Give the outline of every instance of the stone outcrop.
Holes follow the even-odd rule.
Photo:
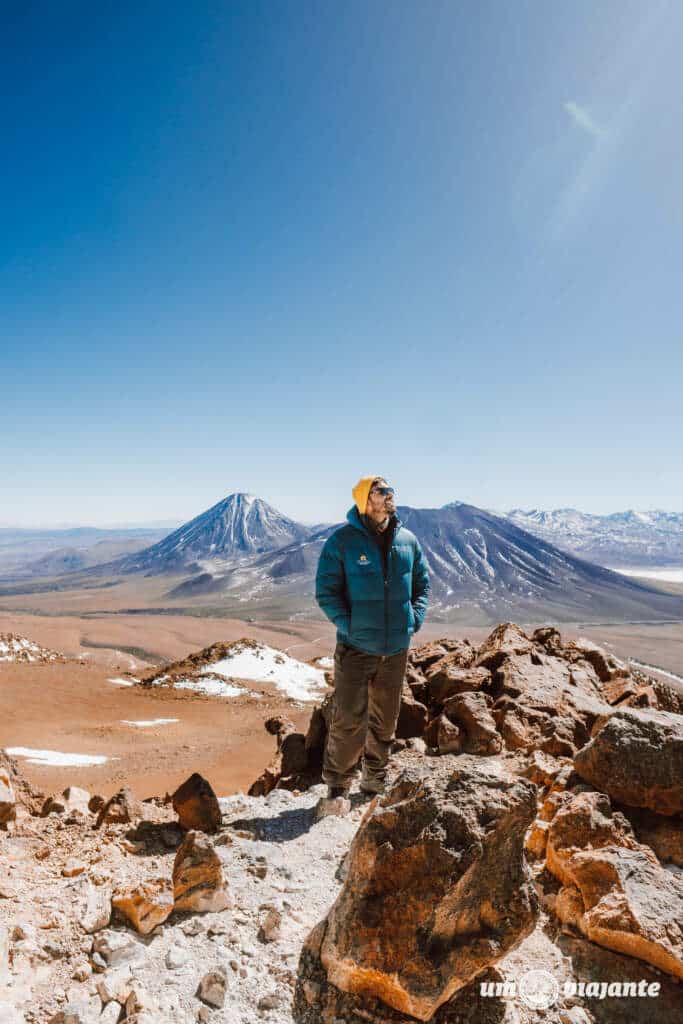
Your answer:
[[[396,738],[405,739],[422,737],[427,725],[428,715],[427,707],[423,703],[416,699],[407,682],[403,688],[396,731]]]
[[[650,847],[654,851],[661,862],[670,862],[683,869],[683,819],[679,816],[663,816],[644,809],[629,808],[622,804],[623,813],[630,823],[639,842]]]
[[[175,909],[180,911],[209,912],[217,912],[225,909],[231,904],[221,861],[209,838],[201,832],[188,832],[176,854],[173,869],[173,888]]]
[[[119,825],[132,823],[142,818],[144,813],[142,803],[135,798],[129,787],[124,786],[105,803],[98,815],[96,823],[97,828],[107,825]]]
[[[4,824],[8,822],[13,821],[16,817],[16,799],[9,770],[7,767],[0,764],[0,824]]]
[[[557,914],[564,923],[573,925],[590,940],[609,949],[639,958],[679,978],[683,977],[683,884],[678,878],[662,868],[651,853],[642,847],[636,850],[606,847],[598,850],[575,854],[570,863],[573,884],[562,888],[556,899]]]
[[[443,714],[431,720],[424,735],[425,740],[432,753],[441,754],[458,753],[462,751],[464,738],[462,730]]]
[[[167,919],[173,910],[174,904],[173,886],[168,878],[157,878],[148,880],[139,885],[116,890],[112,898],[112,907],[123,915],[139,934],[145,935]]]
[[[452,696],[469,691],[478,691],[487,687],[491,681],[491,673],[486,667],[464,667],[456,661],[452,661],[452,655],[447,655],[428,670],[426,674],[429,699],[432,704],[442,704]]]
[[[481,692],[463,692],[448,699],[444,705],[444,713],[449,720],[460,727],[464,735],[462,748],[465,752],[486,755],[498,754],[502,749],[502,739],[497,730],[495,721],[490,710],[492,699]]]
[[[308,937],[304,959],[310,964],[318,960],[332,989],[380,1001],[400,1012],[427,1022],[441,1005],[520,942],[533,929],[538,907],[523,855],[523,836],[535,813],[535,788],[528,782],[515,779],[489,761],[484,769],[475,758],[465,756],[457,769],[452,759],[436,762],[432,771],[405,769],[385,796],[371,804],[347,855],[345,884],[326,918]],[[298,980],[302,991],[306,981],[305,970]]]
[[[590,784],[606,792],[616,801],[634,807],[643,807],[664,815],[680,814],[683,810],[683,717],[670,713],[650,710],[624,709],[613,713],[593,738],[575,755],[574,764],[577,772]]]
[[[198,773],[194,773],[173,793],[172,800],[174,809],[178,816],[180,827],[187,831],[201,831],[207,833],[215,833],[221,826],[221,812],[217,797],[208,781]]]
[[[307,737],[296,729],[288,719],[280,717],[271,717],[265,721],[265,730],[276,737],[277,747],[274,757],[248,791],[250,796],[265,796],[278,785],[284,788],[306,788],[313,783],[316,772],[309,764],[309,755],[307,745]]]
[[[549,826],[545,864],[563,885],[554,900],[555,911],[562,922],[576,928],[588,939],[609,949],[641,959],[679,978],[683,978],[683,880],[662,868],[653,851],[638,842],[627,819],[621,814],[612,810],[609,798],[602,793],[577,794],[559,810]]]
[[[45,800],[45,794],[35,789],[21,773],[16,759],[8,755],[4,749],[0,749],[0,775],[5,781],[5,795],[8,796],[11,789],[11,799],[5,802],[9,804],[14,800],[14,813],[7,808],[4,812],[0,812],[0,822],[3,813],[11,815],[5,821],[13,820],[16,816],[16,810],[20,808],[28,814],[33,815],[39,814]]]

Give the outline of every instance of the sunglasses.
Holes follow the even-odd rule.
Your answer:
[[[394,496],[395,492],[394,488],[386,486],[387,487],[373,487],[370,493],[374,494],[378,494],[384,497]]]

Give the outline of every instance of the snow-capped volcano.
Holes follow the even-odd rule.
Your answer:
[[[115,563],[117,572],[160,572],[171,571],[206,560],[229,560],[274,550],[303,539],[308,535],[309,529],[285,516],[263,500],[250,494],[239,492],[230,495],[156,544]]]
[[[503,514],[513,523],[537,536],[579,556],[602,565],[621,567],[683,565],[683,514],[659,510],[637,511],[631,510],[604,515],[585,513],[572,508],[550,510],[529,510],[515,509]]]

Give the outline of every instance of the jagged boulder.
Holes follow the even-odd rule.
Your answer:
[[[144,813],[142,803],[135,798],[129,787],[124,786],[105,803],[98,815],[96,823],[97,828],[107,825],[118,825],[132,823],[142,818]]]
[[[0,764],[0,825],[15,820],[16,816],[16,798],[12,784],[10,773],[7,767]]]
[[[634,807],[644,807],[664,815],[680,814],[683,809],[683,717],[666,712],[624,709],[613,713],[593,738],[575,756],[574,765],[580,776],[592,785],[606,792],[616,801]]]
[[[662,868],[653,854],[644,847],[633,850],[609,846],[597,850],[575,853],[570,862],[571,884],[564,887],[556,898],[556,911],[561,921],[575,927],[590,940],[609,949],[639,958],[679,978],[683,978],[683,882],[670,872]]]
[[[421,737],[427,725],[428,713],[426,706],[416,699],[408,685],[404,684],[401,699],[399,714],[396,729],[396,738],[405,739]]]
[[[209,782],[199,774],[195,772],[174,792],[172,798],[174,811],[178,814],[179,823],[182,828],[188,831],[200,831],[208,833],[214,833],[220,829],[222,820],[221,812],[217,797]]]
[[[174,908],[181,911],[210,912],[220,912],[230,906],[230,899],[221,861],[209,838],[201,832],[188,832],[176,854],[173,869]]]
[[[173,910],[174,904],[173,886],[167,878],[157,878],[148,880],[136,886],[120,888],[114,892],[112,899],[112,907],[123,915],[139,934],[145,935],[167,919]]]
[[[485,755],[499,754],[502,749],[502,739],[497,730],[495,721],[489,709],[490,700],[483,693],[465,692],[449,698],[444,705],[444,713],[449,720],[461,728],[464,734],[462,749],[469,753]]]
[[[450,997],[521,942],[533,928],[539,908],[523,855],[524,833],[535,815],[535,789],[531,783],[511,777],[500,764],[481,766],[476,759],[464,754],[460,765],[438,760],[431,771],[405,768],[387,794],[369,807],[348,853],[344,886],[326,918],[309,936],[301,960],[299,990],[305,994],[308,973],[317,960],[323,967],[328,984],[337,990],[382,1002],[400,1012],[427,1022]]]
[[[519,749],[530,752],[537,749],[555,756],[571,756],[590,739],[591,730],[598,719],[612,713],[611,708],[602,699],[599,680],[589,665],[571,666],[555,655],[533,652],[525,654],[507,654],[495,670],[491,691],[494,698],[493,717],[508,749]]]
[[[443,714],[439,714],[429,722],[424,734],[425,741],[432,752],[442,755],[461,752],[463,748],[464,735],[461,729]]]
[[[678,816],[662,816],[646,809],[629,808],[622,804],[624,815],[629,821],[640,843],[648,846],[654,851],[661,862],[670,862],[683,869],[683,820]]]
[[[444,703],[448,698],[461,693],[485,689],[491,680],[491,672],[486,667],[464,667],[449,656],[443,658],[429,669],[427,673],[427,681],[429,700],[434,703]]]
[[[569,865],[575,854],[588,849],[597,850],[609,845],[634,850],[640,848],[630,824],[622,814],[613,811],[609,797],[600,792],[585,792],[574,795],[568,794],[550,822],[546,855],[547,868],[564,884],[572,884],[572,877]]]
[[[609,949],[639,958],[679,978],[683,978],[683,880],[662,868],[655,854],[637,841],[630,824],[622,814],[613,810],[609,798],[602,793],[584,792],[574,796],[559,809],[547,830],[546,865],[563,885],[554,901],[555,912],[562,921],[575,927],[588,939]]]
[[[530,654],[534,647],[533,641],[528,637],[520,627],[513,623],[508,622],[497,625],[476,652],[475,665],[486,667],[492,672],[496,670],[509,655],[525,655]]]
[[[309,772],[309,760],[305,735],[297,731],[289,719],[275,716],[266,720],[264,724],[267,732],[276,737],[277,745],[275,756],[247,791],[250,796],[264,796],[283,782],[283,788],[306,788],[306,781],[300,778]],[[286,785],[283,780],[291,780],[291,785]]]
[[[459,639],[443,638],[437,641],[432,641],[411,649],[408,656],[408,664],[415,667],[419,672],[426,673],[428,669],[438,661],[450,654],[454,655],[456,661],[463,667],[468,667],[473,664],[476,654],[475,649],[467,639]]]
[[[5,779],[5,789],[11,789],[14,802],[15,812],[17,808],[22,808],[31,815],[39,815],[45,800],[45,794],[35,789],[21,773],[16,759],[7,754],[4,749],[0,749],[0,772]],[[11,818],[5,820],[15,820]]]

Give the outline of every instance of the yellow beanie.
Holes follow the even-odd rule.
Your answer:
[[[361,515],[365,514],[368,500],[368,496],[374,481],[380,479],[384,479],[378,474],[371,476],[366,476],[361,478],[352,490],[352,495],[359,512]]]

